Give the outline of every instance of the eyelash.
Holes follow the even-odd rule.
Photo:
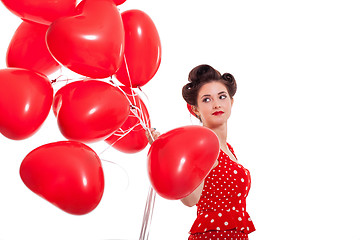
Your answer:
[[[228,97],[225,95],[220,95],[219,98],[221,100],[225,99]],[[206,100],[210,100],[210,98],[205,98],[202,100],[204,103],[209,102]],[[223,97],[225,98],[222,98]]]

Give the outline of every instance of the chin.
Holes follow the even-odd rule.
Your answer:
[[[221,126],[225,124],[227,124],[227,119],[218,119],[214,121],[210,121],[206,123],[206,127],[207,126],[210,128],[215,128]]]

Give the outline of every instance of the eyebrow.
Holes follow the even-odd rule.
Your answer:
[[[227,94],[226,91],[222,91],[218,93],[218,95],[225,94]],[[212,95],[208,94],[206,94],[202,96],[201,99],[205,97],[209,97]]]

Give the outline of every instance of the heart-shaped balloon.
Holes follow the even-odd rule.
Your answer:
[[[32,191],[66,212],[72,214],[80,215],[88,213],[97,207],[102,197],[104,189],[104,176],[102,166],[99,158],[93,150],[84,144],[78,142],[68,141],[64,141],[47,144],[39,147],[30,152],[23,160],[20,167],[20,176],[25,185]]]
[[[116,131],[108,138],[105,141],[113,147],[118,150],[125,153],[134,153],[138,152],[142,150],[147,146],[148,142],[145,132],[146,131],[142,125],[141,125],[140,121],[145,124],[147,128],[150,128],[150,120],[148,111],[144,103],[139,96],[134,90],[124,86],[120,87],[126,94],[128,98],[132,105],[131,110],[128,117],[121,127]]]
[[[105,78],[114,74],[120,66],[122,60],[124,49],[124,30],[122,20],[119,12],[113,0],[87,0],[82,6],[79,14],[69,17],[59,18],[50,25],[46,35],[46,42],[52,56],[63,65],[76,73],[93,78]]]
[[[145,12],[135,9],[126,11],[121,14],[123,20],[125,31],[125,48],[124,59],[119,69],[116,73],[117,79],[126,86],[131,87],[136,87],[144,85],[151,80],[158,70],[161,60],[161,44],[159,35],[155,25],[150,17]]]
[[[44,75],[26,69],[14,68],[0,69],[0,132],[9,139],[19,140],[27,138],[34,134],[40,127],[47,117],[50,110],[53,98],[53,89],[48,78]]]
[[[126,0],[114,0],[114,1],[116,5],[120,5],[124,3]]]
[[[199,126],[187,126],[174,129],[162,135],[154,141],[149,150],[148,155],[148,170],[150,181],[155,191],[164,198],[172,200],[184,198],[195,190],[201,183],[210,171],[218,156],[220,150],[218,138],[214,132],[207,128]]]
[[[13,13],[23,19],[26,20],[43,24],[48,25],[56,19],[63,16],[69,16],[75,13],[76,0],[60,0],[62,1],[56,0],[57,1],[51,0],[1,0],[8,9]]]
[[[124,3],[126,0],[113,0],[116,5],[118,6]],[[77,6],[78,9],[80,7],[81,9],[82,5],[88,0],[82,0]]]
[[[8,67],[16,67],[23,68],[39,72],[48,75],[54,72],[61,67],[59,65],[51,55],[47,48],[45,41],[45,35],[49,26],[40,24],[28,22],[22,22],[15,32],[9,45],[6,58]]]
[[[116,87],[108,83],[102,81],[89,79],[91,80],[76,81],[68,84],[57,91],[54,98],[53,108],[58,124],[60,130],[65,137],[70,140],[74,140],[84,142],[91,142],[103,140],[119,128],[125,121],[129,114],[129,102],[123,93]]]

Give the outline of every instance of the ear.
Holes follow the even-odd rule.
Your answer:
[[[235,98],[231,98],[231,107],[233,105],[234,99]]]
[[[198,116],[199,114],[199,112],[196,106],[192,105],[191,104],[191,109],[193,112],[194,113]]]

